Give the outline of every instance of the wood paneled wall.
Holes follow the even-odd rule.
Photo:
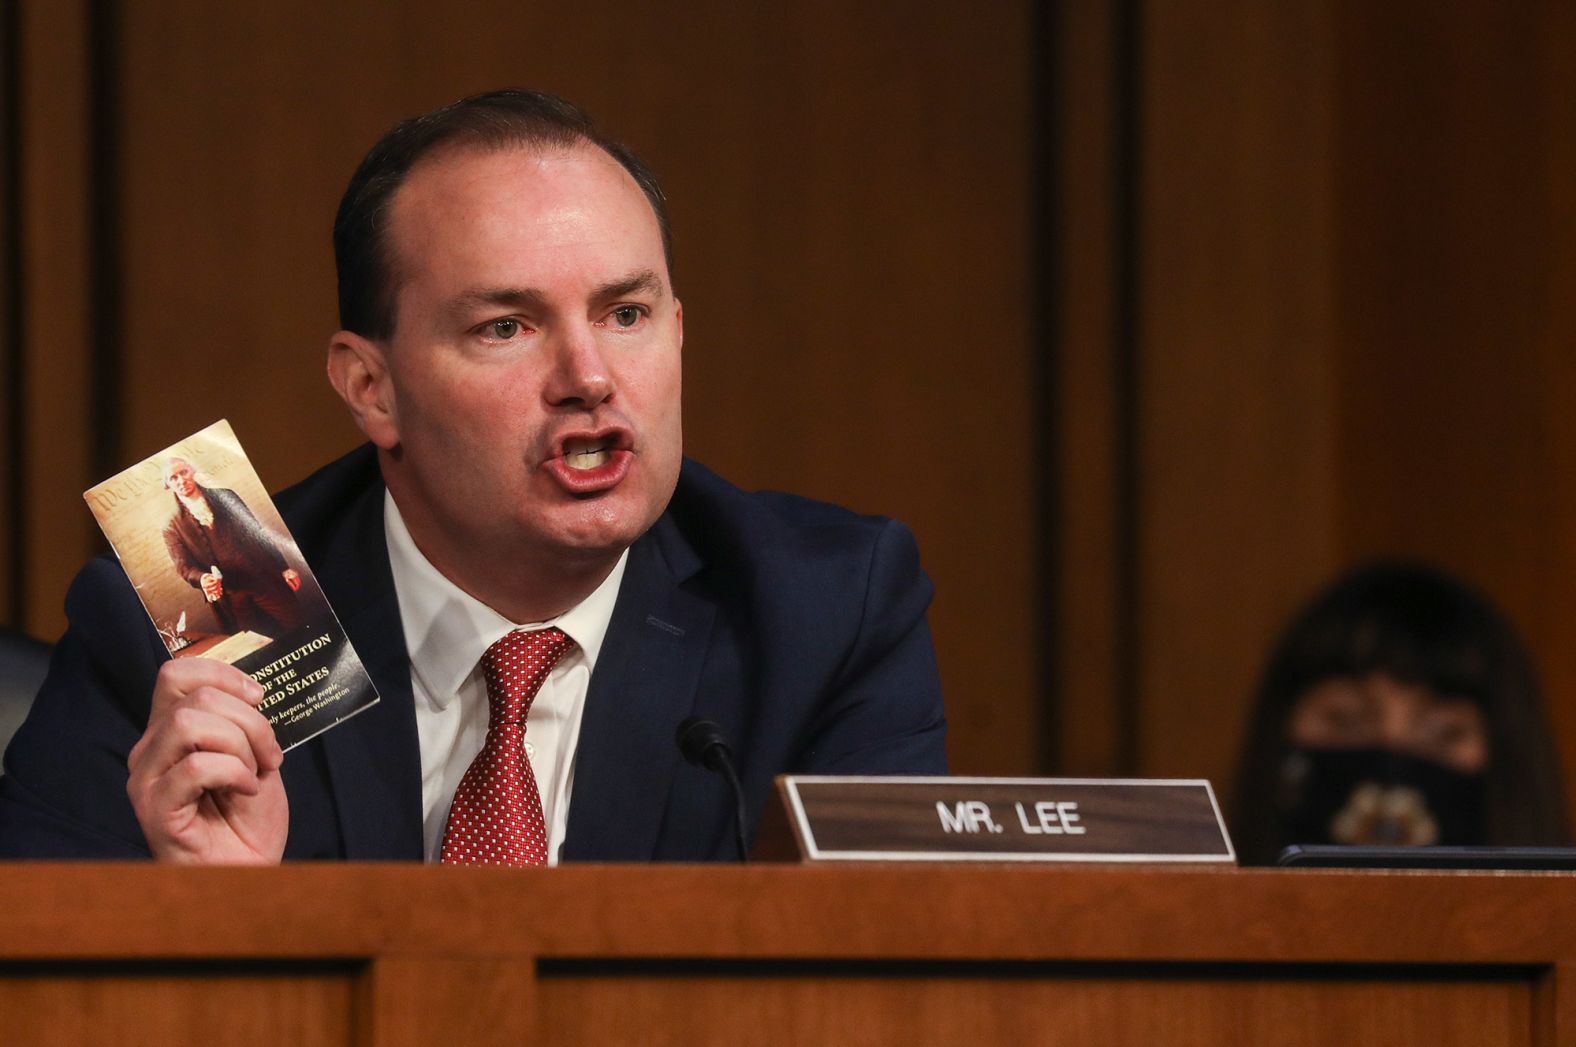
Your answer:
[[[6,398],[15,413],[6,430],[7,485],[5,511],[7,587],[4,611],[10,624],[48,638],[57,633],[65,584],[95,546],[96,529],[79,496],[95,468],[94,452],[103,420],[94,410],[93,364],[101,339],[115,338],[121,321],[99,303],[93,265],[94,249],[107,246],[96,235],[91,175],[95,145],[89,133],[94,83],[90,53],[90,19],[86,3],[68,1],[14,5],[8,81],[15,93],[5,101],[14,113],[14,181],[6,187],[14,220],[14,265],[9,272],[4,351],[7,365]]]
[[[742,486],[785,488],[907,521],[938,589],[932,615],[953,722],[952,761],[961,770],[1031,771],[1038,763],[1034,422],[1030,312],[1031,4],[882,4],[875,3],[703,4],[456,2],[207,4],[196,0],[61,4],[21,0],[27,273],[25,330],[15,348],[28,362],[28,440],[4,454],[25,473],[20,512],[4,528],[20,542],[10,620],[45,638],[59,632],[65,583],[96,542],[79,494],[91,483],[221,416],[229,417],[267,484],[281,488],[359,439],[322,375],[325,340],[337,325],[329,231],[338,197],[360,155],[392,121],[476,91],[512,83],[542,87],[575,99],[663,174],[676,229],[676,284],[686,311],[687,449]],[[115,372],[113,412],[91,410],[93,378]],[[88,292],[97,273],[115,310],[107,316]],[[95,452],[117,460],[96,475]]]
[[[1156,0],[1150,3],[1060,6],[1062,275],[1059,290],[1078,289],[1062,316],[1056,401],[1060,436],[1057,718],[1053,763],[1078,772],[1201,775],[1229,782],[1251,693],[1269,645],[1294,609],[1338,570],[1372,556],[1428,559],[1477,583],[1511,614],[1542,666],[1565,763],[1576,768],[1576,523],[1575,316],[1567,303],[1576,238],[1576,151],[1568,144],[1576,41],[1572,16],[1560,5],[1461,4]]]
[[[1342,77],[1337,96],[1340,108],[1336,293],[1340,304],[1336,359],[1343,393],[1340,412],[1341,542],[1354,556],[1405,550],[1451,566],[1500,601],[1528,640],[1541,667],[1567,771],[1576,771],[1576,475],[1576,427],[1569,421],[1576,406],[1576,317],[1570,310],[1576,159],[1569,146],[1576,26],[1565,4],[1364,6],[1344,4],[1346,61],[1363,76]]]

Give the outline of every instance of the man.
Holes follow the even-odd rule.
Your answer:
[[[284,757],[255,707],[262,689],[233,667],[193,658],[158,665],[159,648],[117,566],[101,559],[84,570],[67,598],[72,624],[57,652],[55,670],[11,749],[0,799],[0,855],[152,855],[174,861],[275,862],[282,857],[478,861],[718,859],[732,854],[732,799],[719,777],[682,763],[674,728],[692,714],[714,720],[732,740],[753,826],[779,772],[942,773],[944,723],[925,611],[931,591],[902,526],[784,495],[742,493],[681,455],[681,305],[673,295],[665,203],[646,168],[561,99],[529,92],[499,92],[463,101],[398,126],[370,151],[347,189],[335,227],[342,329],[329,343],[328,375],[370,443],[281,495],[279,506],[382,696],[382,702]],[[475,853],[473,842],[495,831],[511,840],[505,854]]]
[[[201,590],[227,634],[248,630],[273,639],[282,636],[304,623],[304,613],[296,594],[302,585],[299,573],[290,567],[273,539],[234,491],[204,488],[197,483],[192,465],[179,457],[168,459],[163,466],[164,485],[174,496],[176,510],[162,532],[174,569],[192,586]]]

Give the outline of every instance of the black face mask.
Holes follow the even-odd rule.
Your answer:
[[[1482,774],[1465,774],[1424,759],[1385,749],[1303,749],[1294,751],[1283,764],[1279,802],[1286,843],[1373,845],[1468,845],[1485,843],[1485,788]]]

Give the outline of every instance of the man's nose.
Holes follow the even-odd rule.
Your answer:
[[[594,408],[614,395],[614,385],[611,370],[592,329],[588,327],[579,327],[562,333],[555,348],[553,368],[545,392],[548,402],[555,406]]]

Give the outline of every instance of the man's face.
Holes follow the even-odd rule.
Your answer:
[[[193,470],[189,463],[181,460],[174,460],[170,465],[168,471],[169,478],[167,486],[180,496],[188,498],[194,497],[197,493],[198,489]]]
[[[659,228],[646,198],[624,169],[600,149],[583,145],[562,151],[444,152],[419,162],[393,200],[388,231],[396,307],[395,335],[383,348],[391,385],[394,440],[384,471],[418,542],[435,559],[485,554],[555,558],[602,557],[626,548],[660,516],[675,486],[681,459],[681,308],[671,291]]]

